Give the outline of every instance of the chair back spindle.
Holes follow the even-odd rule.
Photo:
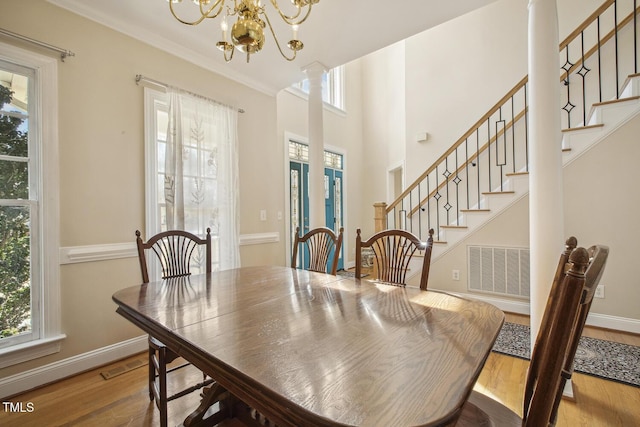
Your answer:
[[[325,273],[329,271],[332,275],[336,275],[343,237],[343,228],[340,229],[337,235],[330,229],[326,227],[317,227],[300,237],[300,227],[297,227],[293,249],[291,264],[292,268],[297,268],[298,258],[298,249],[302,244],[307,250],[305,253],[309,255],[308,264],[309,262],[308,270],[312,271]],[[331,267],[329,270],[329,259],[332,253]]]
[[[145,250],[150,250],[154,252],[160,264],[163,279],[190,275],[193,264],[205,264],[205,272],[211,272],[211,240],[210,229],[207,228],[205,239],[199,237],[192,233],[180,230],[170,230],[156,234],[146,242],[142,240],[140,231],[136,231],[136,240],[143,282],[149,282],[149,274]],[[204,261],[202,258],[203,254],[199,247],[204,246]]]
[[[373,235],[370,239],[363,241],[361,235],[361,230],[357,228],[356,245],[356,277],[361,277],[362,261],[362,248],[369,247],[373,250],[374,268],[378,280],[402,286],[406,285],[406,280],[410,262],[418,250],[422,252],[423,259],[420,283],[420,288],[426,291],[427,287],[433,241],[433,229],[429,230],[429,237],[427,242],[420,241],[418,237],[405,230],[397,229],[384,230]]]

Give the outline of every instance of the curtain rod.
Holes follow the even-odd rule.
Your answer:
[[[154,85],[162,87],[166,90],[170,85],[144,76],[138,73],[135,78],[136,84],[139,85],[141,81],[153,84]],[[192,92],[177,88],[182,91],[190,94],[194,96],[210,100],[219,104],[226,105],[217,101]],[[246,111],[240,107],[236,110],[240,113],[244,113]],[[231,106],[229,107],[236,108]]]
[[[75,56],[75,53],[65,49],[61,48],[24,36],[12,32],[4,29],[0,28],[0,34],[2,34],[34,45],[60,53],[61,61],[64,62],[66,57]]]

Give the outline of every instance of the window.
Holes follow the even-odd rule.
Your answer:
[[[57,97],[57,60],[39,55],[8,45],[0,43],[0,239],[0,350],[0,368],[59,351],[59,340],[65,337],[60,334],[58,206]]]
[[[331,70],[323,75],[323,92],[322,97],[324,102],[340,110],[344,110],[344,66],[339,66]],[[308,79],[306,79],[294,85],[293,84],[293,89],[308,95],[309,91],[309,83]]]
[[[146,198],[147,237],[168,229],[182,229],[202,236],[207,227],[211,229],[212,241],[212,267],[214,271],[239,266],[239,222],[237,206],[237,175],[238,171],[236,131],[237,111],[230,107],[218,104],[213,101],[185,93],[175,92],[171,94],[145,88]],[[179,104],[174,113],[170,107],[171,103]]]

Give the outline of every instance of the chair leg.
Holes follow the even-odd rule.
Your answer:
[[[167,405],[167,384],[166,349],[167,348],[163,347],[158,350],[158,366],[159,370],[158,374],[159,384],[159,405],[160,419],[160,423],[161,427],[167,427]]]
[[[156,375],[155,367],[153,359],[155,355],[155,349],[149,345],[148,356],[148,375],[149,373],[148,385],[150,402],[154,400],[154,393],[153,391]]]

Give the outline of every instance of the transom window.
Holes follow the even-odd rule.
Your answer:
[[[323,89],[322,98],[324,102],[340,110],[344,110],[344,66],[340,66],[330,70],[329,72],[323,74]],[[306,79],[292,86],[293,88],[308,95],[309,93],[309,80]]]
[[[292,160],[307,163],[309,162],[309,146],[305,144],[290,140],[289,143],[289,158]],[[330,151],[324,150],[324,166],[330,168],[342,170],[343,168],[343,154],[335,153]]]

